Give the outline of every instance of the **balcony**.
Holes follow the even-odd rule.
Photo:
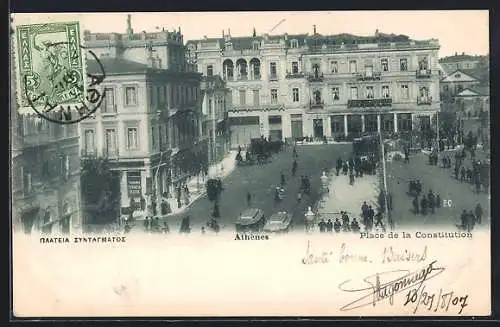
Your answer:
[[[324,101],[322,100],[320,101],[311,101],[310,104],[310,109],[320,109],[324,108]]]
[[[104,148],[103,151],[103,157],[109,160],[116,159],[120,158],[119,157],[119,152],[117,148],[115,149],[108,149]]]
[[[237,75],[237,80],[240,81],[247,81],[248,79],[248,75],[239,75],[238,77]]]
[[[285,78],[288,79],[294,79],[303,78],[306,76],[302,73],[287,73]]]
[[[371,73],[365,72],[366,73],[358,74],[356,76],[357,80],[360,81],[371,81],[380,80],[381,78],[381,73],[379,72],[375,72]]]
[[[374,99],[352,100],[348,100],[347,104],[348,108],[369,108],[384,107],[388,107],[392,106],[392,98],[383,98],[381,99]]]
[[[284,106],[282,104],[276,103],[272,103],[270,104],[259,104],[255,105],[251,104],[243,105],[241,104],[235,105],[234,104],[232,108],[227,111],[230,112],[240,112],[261,111],[284,110]]]
[[[308,81],[311,82],[322,82],[324,78],[323,72],[319,74],[312,74],[308,75]]]
[[[276,74],[273,74],[269,75],[269,81],[278,81],[278,76]]]
[[[416,77],[419,78],[430,78],[432,73],[430,69],[420,69],[416,71]]]
[[[418,97],[417,98],[417,105],[428,105],[432,104],[432,97],[428,96],[420,96]]]
[[[82,158],[92,158],[97,156],[97,153],[95,149],[82,149],[80,154]]]

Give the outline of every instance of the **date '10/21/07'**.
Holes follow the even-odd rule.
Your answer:
[[[457,296],[454,291],[445,292],[441,289],[437,292],[425,291],[425,284],[420,288],[410,290],[406,295],[404,306],[414,304],[413,314],[417,312],[419,308],[427,309],[427,311],[440,312],[448,312],[450,308],[458,307],[458,314],[461,314],[464,308],[468,305],[467,303],[468,295],[461,296]]]

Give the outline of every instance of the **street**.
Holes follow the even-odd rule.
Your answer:
[[[396,161],[387,163],[387,181],[389,192],[392,193],[393,201],[393,208],[392,215],[396,230],[400,230],[406,227],[426,227],[431,226],[453,228],[460,223],[460,215],[464,209],[473,211],[479,202],[483,210],[483,225],[489,225],[490,207],[490,202],[487,193],[475,193],[473,184],[458,181],[453,178],[453,169],[446,169],[435,166],[428,165],[428,156],[422,153],[414,155],[410,156],[410,164],[404,164],[403,161]],[[408,184],[410,179],[419,179],[422,185],[422,193],[427,194],[431,189],[435,195],[439,194],[442,202],[445,200],[451,200],[451,207],[443,207],[443,203],[441,203],[441,208],[436,208],[435,214],[427,214],[426,216],[416,215],[412,212],[412,197],[407,195],[408,189]],[[454,152],[446,152],[453,159]]]
[[[346,158],[351,155],[352,145],[330,145],[297,145],[297,151],[299,156],[297,160],[298,168],[295,178],[291,176],[292,161],[292,147],[285,147],[283,152],[273,155],[270,164],[238,167],[223,181],[224,190],[221,195],[220,206],[220,216],[218,220],[222,231],[235,231],[234,221],[247,207],[247,191],[252,194],[251,207],[262,209],[266,218],[278,211],[285,211],[293,213],[293,220],[297,230],[302,230],[304,215],[308,205],[314,204],[318,199],[318,193],[320,186],[320,177],[323,171],[333,168],[338,157]],[[191,205],[188,210],[180,214],[170,216],[166,219],[172,232],[178,232],[181,220],[189,214],[192,232],[199,233],[210,217],[214,205],[204,196]],[[300,175],[308,175],[311,181],[311,196],[303,196],[301,203],[297,204],[297,196],[300,186]],[[274,197],[274,188],[279,185],[282,170],[286,176],[285,197],[280,203],[275,204]],[[135,227],[142,229],[142,225]]]

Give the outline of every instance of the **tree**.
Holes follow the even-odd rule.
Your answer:
[[[449,139],[449,140],[453,139],[456,132],[457,126],[457,116],[455,112],[449,111],[443,111],[438,113],[439,114],[440,132],[440,137],[445,137]]]
[[[110,169],[108,159],[101,157],[86,157],[81,162],[81,187],[82,199],[84,206],[84,210],[88,217],[87,223],[99,224],[115,222],[118,217],[120,206],[120,178],[119,173]]]

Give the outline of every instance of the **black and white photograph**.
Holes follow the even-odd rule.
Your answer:
[[[14,317],[115,316],[381,316],[392,315],[481,316],[490,314],[490,257],[490,237],[490,102],[489,13],[485,10],[426,11],[197,12],[19,13],[11,14],[10,103],[11,208]]]

